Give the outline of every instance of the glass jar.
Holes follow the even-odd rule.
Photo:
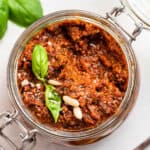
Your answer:
[[[78,10],[69,10],[59,11],[48,15],[39,20],[33,24],[27,29],[25,31],[17,41],[11,53],[9,60],[7,71],[7,75],[8,87],[10,95],[10,98],[15,110],[15,113],[3,113],[2,115],[8,119],[12,122],[17,120],[17,124],[25,131],[25,135],[23,139],[22,147],[25,146],[25,142],[35,144],[36,139],[35,135],[38,134],[46,138],[50,141],[56,143],[67,145],[75,145],[88,144],[97,141],[110,134],[120,126],[124,121],[129,113],[135,102],[139,87],[139,75],[137,63],[131,44],[132,41],[136,39],[136,36],[140,33],[143,26],[137,26],[133,33],[130,35],[113,19],[124,10],[124,6],[119,8],[114,8],[111,13],[107,13],[106,17],[102,17],[96,14],[90,12]],[[36,121],[32,116],[25,106],[22,100],[18,89],[17,82],[17,63],[18,59],[24,48],[29,39],[37,32],[41,29],[46,26],[66,19],[69,20],[75,19],[79,19],[95,24],[106,31],[115,39],[122,49],[127,61],[128,67],[129,76],[128,85],[125,95],[117,113],[110,118],[105,122],[101,124],[97,127],[86,131],[76,132],[69,132],[57,130],[46,126]],[[18,119],[18,114],[22,117]],[[129,36],[130,40],[127,38]]]

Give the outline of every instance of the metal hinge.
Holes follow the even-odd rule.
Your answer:
[[[5,141],[9,144],[12,149],[17,150],[23,150],[27,149],[27,150],[31,149],[35,146],[36,142],[36,136],[37,130],[33,129],[34,130],[27,130],[25,126],[17,119],[18,113],[19,112],[15,110],[15,111],[11,113],[12,112],[6,112],[0,113],[0,119],[1,123],[0,128],[0,136],[5,139]],[[20,140],[21,145],[19,147],[17,142],[16,144],[14,141],[12,141],[11,137],[10,137],[4,133],[4,129],[5,129],[9,126],[13,124],[16,124],[19,128],[21,130],[20,134],[21,142]],[[0,150],[4,150],[6,149],[3,145],[0,145]],[[26,147],[31,147],[29,148]]]
[[[122,31],[130,38],[129,41],[131,43],[136,40],[137,36],[140,34],[143,29],[143,24],[135,21],[136,20],[131,19],[134,21],[135,27],[135,28],[132,33],[130,33],[123,27],[122,26],[121,24],[120,26],[120,22],[119,24],[116,18],[122,14],[124,12],[125,8],[123,5],[122,6],[113,8],[111,11],[106,13],[106,19],[110,20],[112,22],[120,28],[121,30]]]

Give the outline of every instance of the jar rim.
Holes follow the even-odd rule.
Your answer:
[[[127,114],[127,108],[131,102],[131,97],[133,92],[135,88],[136,70],[136,60],[133,52],[131,46],[126,38],[120,30],[113,23],[109,21],[97,14],[88,11],[80,10],[61,10],[63,11],[58,11],[47,15],[42,18],[33,24],[25,30],[17,41],[13,48],[9,58],[9,60],[7,68],[7,83],[10,95],[13,100],[14,103],[23,115],[27,122],[35,128],[41,133],[50,136],[54,138],[58,137],[63,140],[75,140],[84,139],[88,137],[98,136],[100,134],[103,136],[105,136],[107,132],[110,132],[110,129],[115,130],[122,122],[122,120],[126,118]],[[16,74],[17,68],[17,61],[25,44],[29,39],[35,33],[43,27],[52,23],[54,23],[54,21],[59,21],[63,19],[65,20],[72,19],[76,19],[76,18],[98,25],[99,27],[103,29],[107,32],[115,39],[122,49],[127,61],[128,67],[129,78],[128,81],[128,86],[124,97],[119,108],[120,111],[116,114],[115,114],[106,121],[103,123],[92,129],[87,130],[83,131],[79,131],[73,132],[57,130],[53,128],[47,127],[38,122],[36,122],[26,108],[22,107],[24,106],[19,93],[17,86]]]

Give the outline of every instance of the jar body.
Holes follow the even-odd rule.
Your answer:
[[[113,23],[98,15],[89,12],[76,10],[70,10],[66,11],[62,11],[51,14],[44,17],[29,27],[22,35],[16,43],[12,51],[9,62],[8,67],[7,77],[8,85],[9,92],[11,96],[11,99],[27,123],[29,123],[31,128],[36,128],[41,135],[48,137],[49,141],[55,142],[66,145],[80,145],[92,143],[99,140],[113,132],[117,128],[118,128],[125,119],[133,106],[135,102],[138,91],[139,83],[139,76],[137,64],[132,48],[128,41],[120,30]],[[119,109],[119,113],[111,118],[103,124],[95,129],[87,131],[76,132],[70,133],[72,132],[67,132],[51,129],[37,122],[33,119],[31,115],[25,107],[22,101],[17,88],[17,81],[16,77],[17,69],[17,61],[25,45],[32,36],[41,29],[46,26],[64,20],[68,20],[71,19],[80,19],[97,25],[104,30],[110,34],[118,43],[122,49],[127,60],[129,73],[128,89],[127,90],[126,95]]]

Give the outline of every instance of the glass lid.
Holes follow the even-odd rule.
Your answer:
[[[150,0],[120,0],[123,5],[128,9],[129,9],[129,10],[132,14],[137,19],[143,22],[144,23],[144,27],[150,29]]]

